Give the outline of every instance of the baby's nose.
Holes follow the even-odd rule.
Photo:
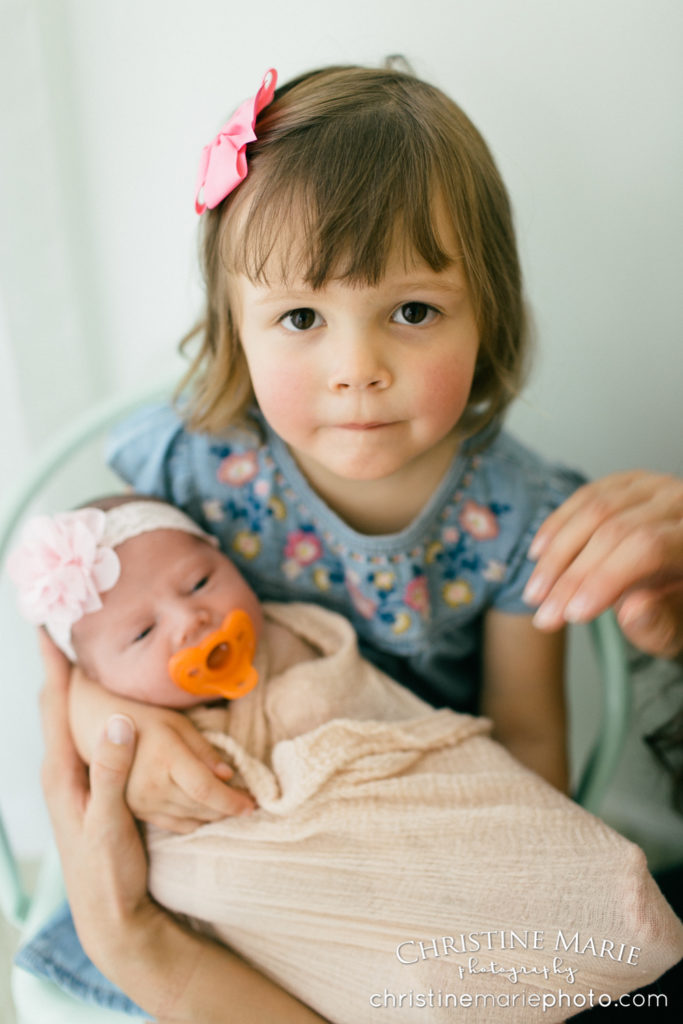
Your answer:
[[[211,617],[207,609],[199,607],[200,608],[188,608],[179,613],[175,631],[175,640],[174,645],[177,650],[190,646],[194,646],[202,640],[211,629]]]

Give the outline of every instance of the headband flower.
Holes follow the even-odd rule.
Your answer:
[[[45,626],[58,644],[73,658],[70,636],[71,626],[84,615],[103,607],[99,594],[112,588],[120,576],[120,561],[113,549],[101,543],[106,525],[106,515],[101,509],[88,508],[53,516],[38,516],[28,522],[23,532],[20,546],[9,556],[7,564],[9,575],[18,587],[18,599],[21,612],[32,624]]]
[[[277,80],[276,69],[270,69],[265,75],[261,86],[254,97],[244,102],[211,142],[202,150],[195,197],[195,209],[199,215],[207,208],[213,209],[244,180],[247,174],[246,145],[257,138],[254,130],[256,120],[260,112],[272,102]]]
[[[10,553],[7,562],[8,574],[16,585],[20,612],[34,625],[43,625],[56,643],[72,661],[76,661],[71,636],[71,627],[86,614],[97,611],[103,606],[99,595],[115,587],[121,572],[121,563],[115,549],[129,539],[154,530],[177,530],[194,535],[215,546],[219,543],[179,509],[160,501],[140,499],[115,506],[106,511],[92,506],[51,516],[41,515],[29,520],[22,532],[19,545]]]

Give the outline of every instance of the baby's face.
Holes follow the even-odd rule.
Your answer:
[[[102,609],[86,615],[73,626],[72,636],[79,661],[86,672],[111,691],[146,702],[180,708],[197,704],[197,697],[180,689],[170,680],[167,661],[180,649],[198,644],[211,632],[218,628],[230,611],[240,607],[250,616],[258,639],[262,620],[259,602],[254,593],[228,558],[199,537],[178,530],[157,530],[127,540],[116,549],[121,563],[121,575],[115,587],[102,595]]]

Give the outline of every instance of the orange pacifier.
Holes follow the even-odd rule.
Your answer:
[[[236,609],[227,615],[221,626],[196,646],[182,649],[169,659],[168,667],[171,679],[180,688],[201,697],[223,697],[234,699],[244,696],[254,688],[258,681],[258,674],[252,665],[256,644],[253,625],[247,613],[241,609]]]

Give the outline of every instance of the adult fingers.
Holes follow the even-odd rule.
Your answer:
[[[658,489],[653,474],[617,474],[579,489],[545,521],[531,545],[529,555],[539,559],[525,589],[524,596],[529,604],[541,604],[561,577],[571,569],[576,580],[579,570],[591,564],[596,564],[630,533],[677,518],[672,509],[671,495],[665,487]],[[577,566],[577,560],[583,556],[583,561]]]
[[[90,767],[90,800],[88,810],[89,821],[97,828],[105,823],[116,828],[133,823],[132,815],[125,801],[125,791],[134,755],[136,739],[135,723],[126,715],[118,714],[110,718],[103,734],[96,743]]]
[[[45,746],[42,776],[44,794],[56,834],[62,829],[69,830],[82,813],[88,793],[87,769],[76,751],[70,732],[68,717],[68,690],[71,668],[70,664],[63,654],[43,631],[39,631],[39,643],[45,671],[44,686],[40,696],[41,723]]]
[[[96,953],[107,933],[111,934],[112,926],[106,922],[115,922],[115,929],[127,918],[148,903],[146,853],[134,818],[125,801],[125,790],[135,751],[136,731],[134,721],[125,715],[117,714],[110,717],[103,732],[95,744],[90,767],[90,795],[79,840],[72,851],[73,857],[63,858],[65,880],[72,902],[76,899],[79,906],[78,914],[74,909],[74,918],[91,942],[92,956],[95,963],[102,968],[102,962]],[[91,951],[84,941],[84,949]]]
[[[660,657],[673,658],[683,653],[683,581],[662,588],[637,590],[627,594],[619,604],[617,611],[617,617],[622,630],[631,643],[647,653]]]
[[[683,577],[683,528],[681,524],[665,521],[657,514],[648,522],[640,511],[632,510],[610,520],[598,529],[579,554],[554,583],[542,602],[534,620],[539,628],[558,628],[564,621],[578,622],[589,621],[617,602],[628,590],[654,587]]]
[[[645,471],[631,471],[609,475],[580,487],[547,518],[536,533],[529,550],[530,557],[536,560],[541,558],[550,546],[559,547],[567,545],[570,538],[588,538],[595,528],[618,511],[648,499],[657,489],[657,483],[661,478]],[[564,534],[564,545],[557,544],[557,539],[571,524],[571,530]]]

